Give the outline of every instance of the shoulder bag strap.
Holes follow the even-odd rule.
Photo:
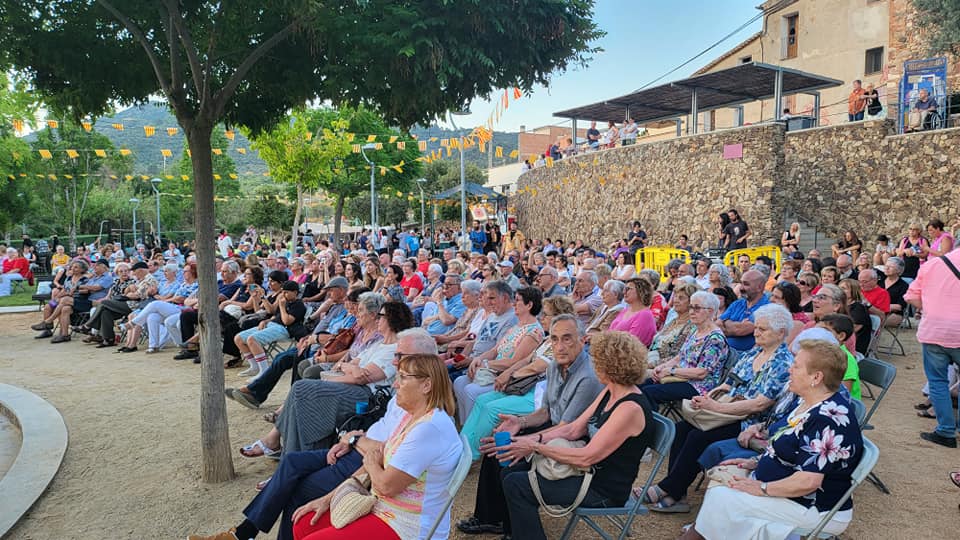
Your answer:
[[[958,280],[960,280],[960,272],[952,262],[948,259],[946,255],[943,255],[938,258],[942,259],[947,266],[953,273]]]
[[[580,488],[573,502],[568,507],[563,507],[556,505],[549,505],[544,502],[540,488],[535,466],[532,466],[528,473],[528,475],[532,490],[540,506],[548,516],[558,518],[563,517],[574,511],[580,504],[585,497],[591,483],[593,475],[592,469],[583,476]]]

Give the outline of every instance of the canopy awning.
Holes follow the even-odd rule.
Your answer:
[[[622,122],[628,114],[638,125],[688,115],[695,109],[698,113],[786,95],[815,92],[819,90],[843,85],[842,81],[796,70],[756,62],[752,62],[723,70],[704,74],[642,90],[626,95],[554,113],[556,117],[605,122]],[[780,88],[776,88],[780,77]]]
[[[481,198],[485,198],[496,201],[505,201],[506,197],[489,188],[470,182],[465,182],[467,197],[471,196]],[[432,200],[460,200],[460,184],[432,196]]]

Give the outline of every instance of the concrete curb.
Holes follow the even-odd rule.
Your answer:
[[[39,312],[40,310],[38,305],[30,305],[28,306],[22,306],[0,307],[0,314],[7,314],[24,313]]]
[[[31,392],[9,385],[0,383],[0,413],[9,418],[12,423],[18,426],[22,434],[21,448],[15,461],[0,482],[0,493],[4,494],[4,504],[0,506],[0,537],[6,535],[35,503],[44,492],[60,468],[68,443],[68,433],[61,414],[49,403]]]

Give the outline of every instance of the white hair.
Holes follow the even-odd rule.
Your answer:
[[[782,331],[785,335],[789,332],[793,325],[793,321],[792,314],[784,306],[777,304],[768,304],[754,310],[754,318],[757,322],[762,319],[767,321],[771,329],[778,332]]]
[[[397,334],[398,343],[403,340],[409,340],[410,347],[416,351],[409,354],[426,354],[437,355],[438,351],[436,342],[432,336],[424,329],[419,327],[414,327],[402,331]]]

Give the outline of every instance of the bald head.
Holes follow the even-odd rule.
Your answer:
[[[766,279],[764,278],[763,274],[756,270],[749,270],[741,276],[741,295],[746,298],[749,302],[753,302],[762,295],[764,288]]]

